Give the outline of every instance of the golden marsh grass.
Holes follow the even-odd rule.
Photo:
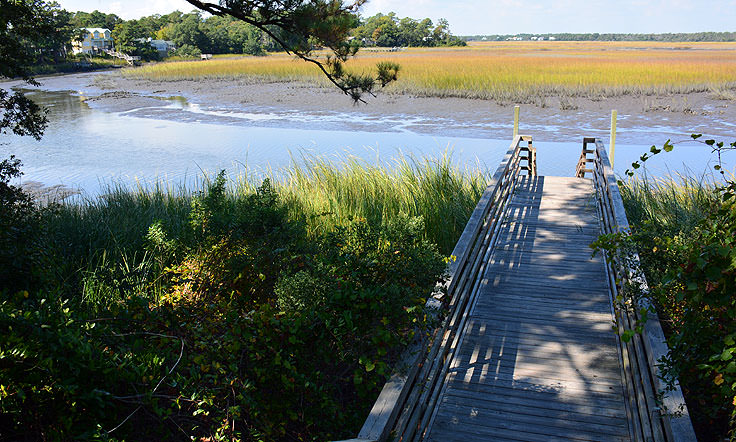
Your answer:
[[[712,91],[727,91],[736,88],[736,43],[582,42],[486,42],[472,44],[464,48],[410,49],[398,52],[386,52],[365,50],[347,64],[349,69],[361,72],[371,70],[377,61],[390,60],[401,64],[400,80],[388,88],[389,92],[445,97],[462,97],[524,102],[547,96],[578,96],[593,97],[643,94],[647,95]],[[267,57],[244,57],[222,58],[205,62],[200,61],[161,63],[125,71],[126,76],[162,81],[188,79],[240,79],[257,82],[293,81],[297,79],[327,86],[327,81],[314,66],[282,54],[273,54]]]

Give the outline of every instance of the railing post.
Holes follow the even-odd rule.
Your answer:
[[[514,119],[513,132],[513,136],[514,138],[518,135],[519,123],[520,106],[516,105],[514,108]]]
[[[610,150],[610,157],[611,169],[614,165],[615,149],[616,137],[617,115],[617,110],[612,110],[611,117],[610,138],[609,142]]]

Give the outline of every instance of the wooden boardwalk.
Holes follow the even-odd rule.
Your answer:
[[[427,300],[428,313],[442,312],[438,326],[408,349],[380,393],[356,438],[344,442],[614,441],[651,442],[696,442],[695,436],[682,393],[676,382],[666,389],[657,363],[668,351],[662,328],[646,297],[635,297],[627,287],[638,287],[638,294],[648,291],[636,254],[593,257],[589,245],[602,234],[626,234],[630,231],[618,185],[602,141],[585,136],[574,177],[538,177],[536,171],[536,150],[530,137],[517,134],[482,195],[452,253],[454,259],[448,264],[448,281]],[[638,329],[626,342],[619,338],[624,331]],[[641,312],[647,311],[647,321],[641,324]]]
[[[463,330],[425,439],[438,442],[461,441],[552,441],[559,440],[606,441],[631,440],[617,337],[612,331],[612,309],[605,265],[600,257],[592,258],[589,246],[601,232],[590,178],[521,177],[512,197],[482,281],[480,291]]]

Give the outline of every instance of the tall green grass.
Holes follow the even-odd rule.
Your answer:
[[[480,168],[462,169],[453,164],[451,154],[446,154],[438,158],[422,158],[404,157],[397,160],[391,165],[373,165],[356,158],[349,158],[335,162],[322,157],[305,157],[287,169],[281,178],[272,178],[280,195],[290,208],[292,216],[306,223],[309,230],[315,232],[329,230],[351,218],[364,218],[373,223],[379,224],[400,213],[423,217],[425,224],[425,238],[437,244],[443,253],[448,254],[452,251],[487,183],[487,176]],[[241,178],[237,180],[235,195],[252,192],[255,181]]]
[[[656,230],[659,234],[672,236],[691,231],[696,225],[704,219],[710,209],[716,206],[719,202],[713,179],[705,175],[693,176],[679,174],[662,178],[638,178],[629,180],[620,188],[629,223],[634,227],[640,229],[648,228]]]
[[[379,225],[400,214],[423,217],[425,226],[424,237],[439,246],[441,253],[450,254],[486,185],[487,177],[481,169],[462,169],[453,163],[450,154],[436,158],[402,158],[389,165],[373,165],[353,157],[335,161],[319,157],[306,157],[296,160],[291,167],[264,175],[244,173],[230,177],[228,196],[234,203],[252,195],[265,177],[270,179],[291,219],[304,225],[308,233],[316,236],[356,218],[363,218],[375,225]],[[186,246],[186,234],[193,197],[209,185],[206,177],[192,188],[162,185],[127,187],[120,185],[110,185],[102,196],[62,204],[47,221],[50,244],[49,250],[63,250],[64,256],[51,257],[59,288],[71,294],[82,292],[86,304],[100,307],[116,301],[127,292],[156,293],[157,274],[162,271],[161,257],[155,255],[145,246],[149,228],[156,223],[165,226],[167,237]]]

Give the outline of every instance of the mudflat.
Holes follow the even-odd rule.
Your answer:
[[[345,130],[389,131],[406,130],[416,133],[499,139],[509,138],[514,104],[481,99],[419,96],[414,94],[379,91],[375,97],[368,96],[365,103],[355,103],[336,88],[322,86],[305,81],[267,82],[242,79],[158,80],[129,78],[116,71],[65,75],[41,78],[41,90],[67,90],[79,95],[90,107],[107,112],[125,112],[181,121],[223,121],[228,124]],[[678,140],[685,139],[692,133],[702,133],[725,141],[732,139],[736,125],[736,101],[708,92],[649,95],[631,94],[610,97],[583,97],[553,96],[537,97],[534,103],[521,104],[521,131],[548,141],[574,141],[583,136],[603,136],[608,134],[611,110],[618,111],[618,139],[620,143],[637,144],[662,144],[666,139]],[[19,81],[5,86],[23,86]],[[171,103],[184,103],[180,106],[166,106]]]

